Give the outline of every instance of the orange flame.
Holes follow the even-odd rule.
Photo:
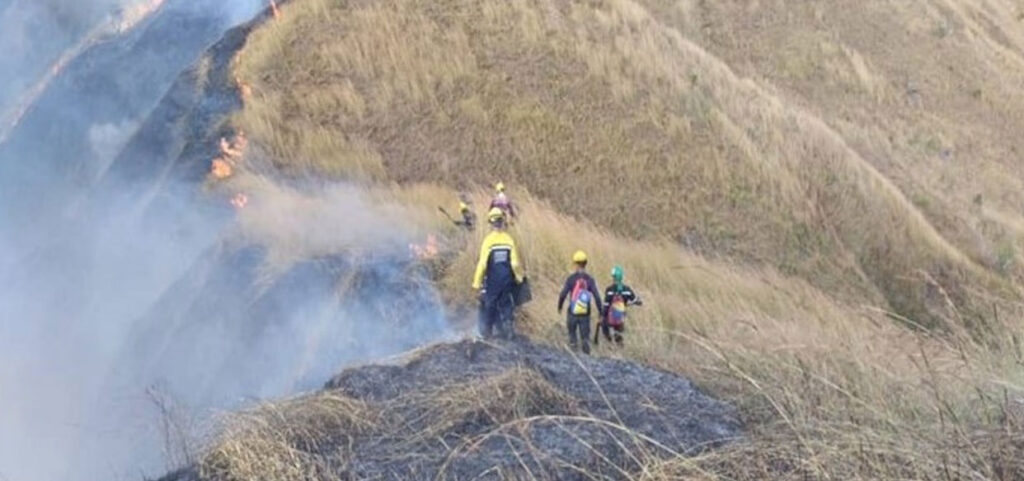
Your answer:
[[[231,176],[233,173],[233,169],[228,160],[219,157],[212,160],[210,174],[217,179],[224,179]]]
[[[409,245],[410,251],[413,257],[419,260],[423,261],[435,259],[440,254],[440,249],[437,237],[430,233],[427,237],[426,242],[422,244],[413,243]]]
[[[244,155],[244,151],[247,141],[243,133],[237,133],[230,142],[227,138],[220,138],[220,151],[225,156],[232,159],[239,159]]]
[[[270,7],[274,18],[278,18],[280,17],[280,13],[275,0],[270,0]]]
[[[244,208],[248,205],[249,200],[248,196],[243,193],[237,193],[231,198],[230,202],[232,206],[239,210]]]
[[[224,179],[230,177],[234,172],[234,166],[242,160],[247,143],[247,139],[243,131],[238,131],[229,141],[227,138],[221,137],[219,145],[220,155],[214,158],[211,162],[210,174],[217,179]]]
[[[234,80],[235,85],[239,92],[242,98],[243,102],[247,99],[252,96],[252,88],[247,84],[243,82],[240,78],[236,76]]]

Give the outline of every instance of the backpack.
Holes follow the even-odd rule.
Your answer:
[[[570,297],[571,302],[570,311],[572,314],[580,316],[589,314],[590,310],[591,294],[584,276],[579,276],[576,281]]]
[[[507,196],[503,193],[499,193],[492,201],[490,206],[493,208],[497,207],[502,210],[507,212],[510,203]]]
[[[607,310],[606,322],[609,326],[616,327],[621,327],[624,323],[626,315],[626,301],[620,292],[616,292],[612,297]]]
[[[521,306],[531,301],[532,301],[532,293],[528,279],[524,278],[521,282],[517,284],[513,290],[513,296],[516,307]]]

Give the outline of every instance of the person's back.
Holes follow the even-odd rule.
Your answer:
[[[612,268],[613,283],[605,289],[604,301],[606,308],[601,324],[601,332],[608,341],[614,340],[620,346],[623,342],[623,333],[625,329],[627,306],[632,305],[641,305],[642,301],[632,288],[623,282],[623,269],[617,265]],[[595,344],[598,339],[598,334],[595,334]]]
[[[587,257],[583,251],[577,251],[572,258],[577,269],[566,280],[558,300],[558,312],[561,313],[566,299],[570,300],[566,315],[566,320],[570,346],[575,350],[579,342],[582,341],[582,349],[584,353],[590,353],[590,343],[589,339],[591,314],[594,310],[600,315],[602,311],[601,296],[594,280],[586,271]]]
[[[513,297],[516,284],[522,281],[519,258],[514,239],[504,229],[504,214],[499,210],[493,208],[487,217],[493,229],[485,238],[481,246],[473,282],[473,288],[481,292],[481,314],[480,325],[481,335],[486,338],[490,337],[495,326],[506,337],[511,336],[512,328],[511,324],[514,308],[514,301]]]
[[[456,222],[456,225],[464,227],[468,230],[474,230],[476,223],[476,214],[472,210],[467,200],[460,200],[459,210],[462,220]]]
[[[516,277],[512,258],[515,251],[515,241],[507,231],[493,231],[486,236],[481,246],[481,258],[477,260],[483,260],[482,287],[495,295],[506,289],[511,289],[514,285]]]
[[[513,204],[505,192],[505,187],[502,182],[498,182],[495,186],[495,195],[493,198],[489,207],[492,209],[497,208],[506,214],[506,221],[510,221],[516,217],[516,210]]]

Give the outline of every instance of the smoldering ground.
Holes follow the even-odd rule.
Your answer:
[[[194,62],[204,45],[193,40],[176,51],[178,36],[163,38],[170,60],[140,46],[141,32],[122,56],[106,54],[98,64],[67,65],[72,71],[50,83],[0,148],[0,478],[10,480],[136,479],[165,471],[170,453],[181,462],[191,436],[201,435],[205,416],[252,400],[317,387],[341,365],[392,353],[445,334],[438,298],[424,275],[409,259],[404,224],[345,186],[282,187],[269,180],[255,179],[245,186],[250,202],[238,213],[223,196],[174,179],[164,180],[154,198],[139,199],[134,186],[105,176],[102,167],[154,106],[189,58]],[[218,31],[256,11],[262,2],[166,1],[162,8],[181,8],[175,22],[206,22],[214,15]],[[158,77],[139,78],[137,82],[156,82],[164,88],[115,88],[99,109],[82,94],[86,85],[101,89],[111,78],[90,69],[128,62],[150,62]],[[37,21],[34,26],[66,39],[49,50],[59,53],[105,16],[85,8],[88,14],[75,21]],[[5,57],[23,72],[45,71],[56,53],[41,59],[30,56]],[[4,107],[31,82],[4,80],[0,88]],[[0,2],[0,22],[27,21],[11,10],[28,1]],[[85,7],[82,2],[66,0],[37,3],[65,9],[61,15]],[[36,32],[15,42],[0,34],[5,46],[16,49],[46,35]],[[164,34],[146,19],[139,24],[152,39]],[[94,2],[100,13],[114,2]],[[208,22],[199,29],[212,41]],[[104,43],[93,48],[117,48]]]

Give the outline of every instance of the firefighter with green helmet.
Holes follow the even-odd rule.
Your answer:
[[[620,265],[616,265],[611,269],[612,284],[606,288],[604,298],[605,310],[600,327],[600,332],[609,342],[613,341],[620,347],[623,343],[623,333],[625,329],[625,323],[627,307],[633,305],[642,305],[642,301],[633,289],[624,283],[624,270]],[[594,339],[596,345],[599,342],[597,332]]]

